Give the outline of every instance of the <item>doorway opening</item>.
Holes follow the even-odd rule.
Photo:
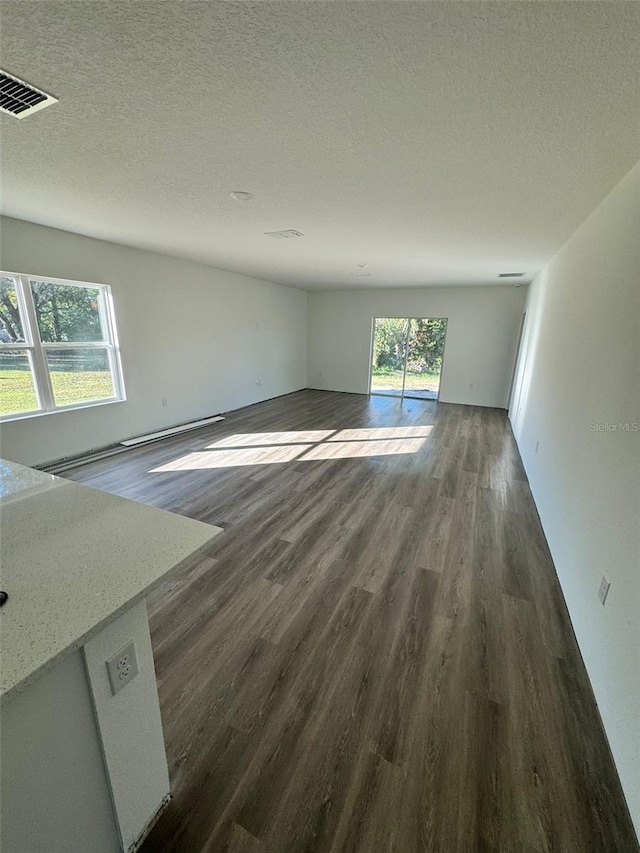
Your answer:
[[[524,333],[526,322],[527,312],[525,311],[522,316],[519,331],[515,358],[512,371],[512,375],[508,400],[508,412],[515,410],[517,416],[517,411],[514,404],[517,396],[519,396],[521,386],[516,390],[516,377],[519,370]]]
[[[438,400],[444,353],[447,325],[447,318],[373,318],[370,381],[370,393],[382,395],[434,400]]]

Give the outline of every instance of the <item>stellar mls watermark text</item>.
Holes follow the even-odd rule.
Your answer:
[[[638,432],[640,428],[638,422],[626,422],[610,423],[606,422],[602,423],[591,422],[589,425],[589,430],[596,432]]]

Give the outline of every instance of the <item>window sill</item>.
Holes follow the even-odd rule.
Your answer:
[[[0,425],[10,422],[19,421],[23,421],[29,419],[40,418],[45,416],[78,411],[120,403],[126,402],[126,397],[120,398],[111,398],[107,400],[103,400],[80,404],[76,404],[45,411],[40,410],[38,411],[12,415],[8,415],[0,416]]]

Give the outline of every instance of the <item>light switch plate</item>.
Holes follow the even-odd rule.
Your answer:
[[[110,658],[106,663],[113,695],[117,693],[136,676],[139,671],[133,638],[117,653]]]

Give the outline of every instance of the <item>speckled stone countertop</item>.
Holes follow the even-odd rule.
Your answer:
[[[112,495],[0,459],[0,529],[1,587],[10,597],[0,611],[0,696],[3,703],[23,688],[40,672],[52,668],[62,655],[80,647],[107,624],[143,597],[222,532],[220,528]]]

